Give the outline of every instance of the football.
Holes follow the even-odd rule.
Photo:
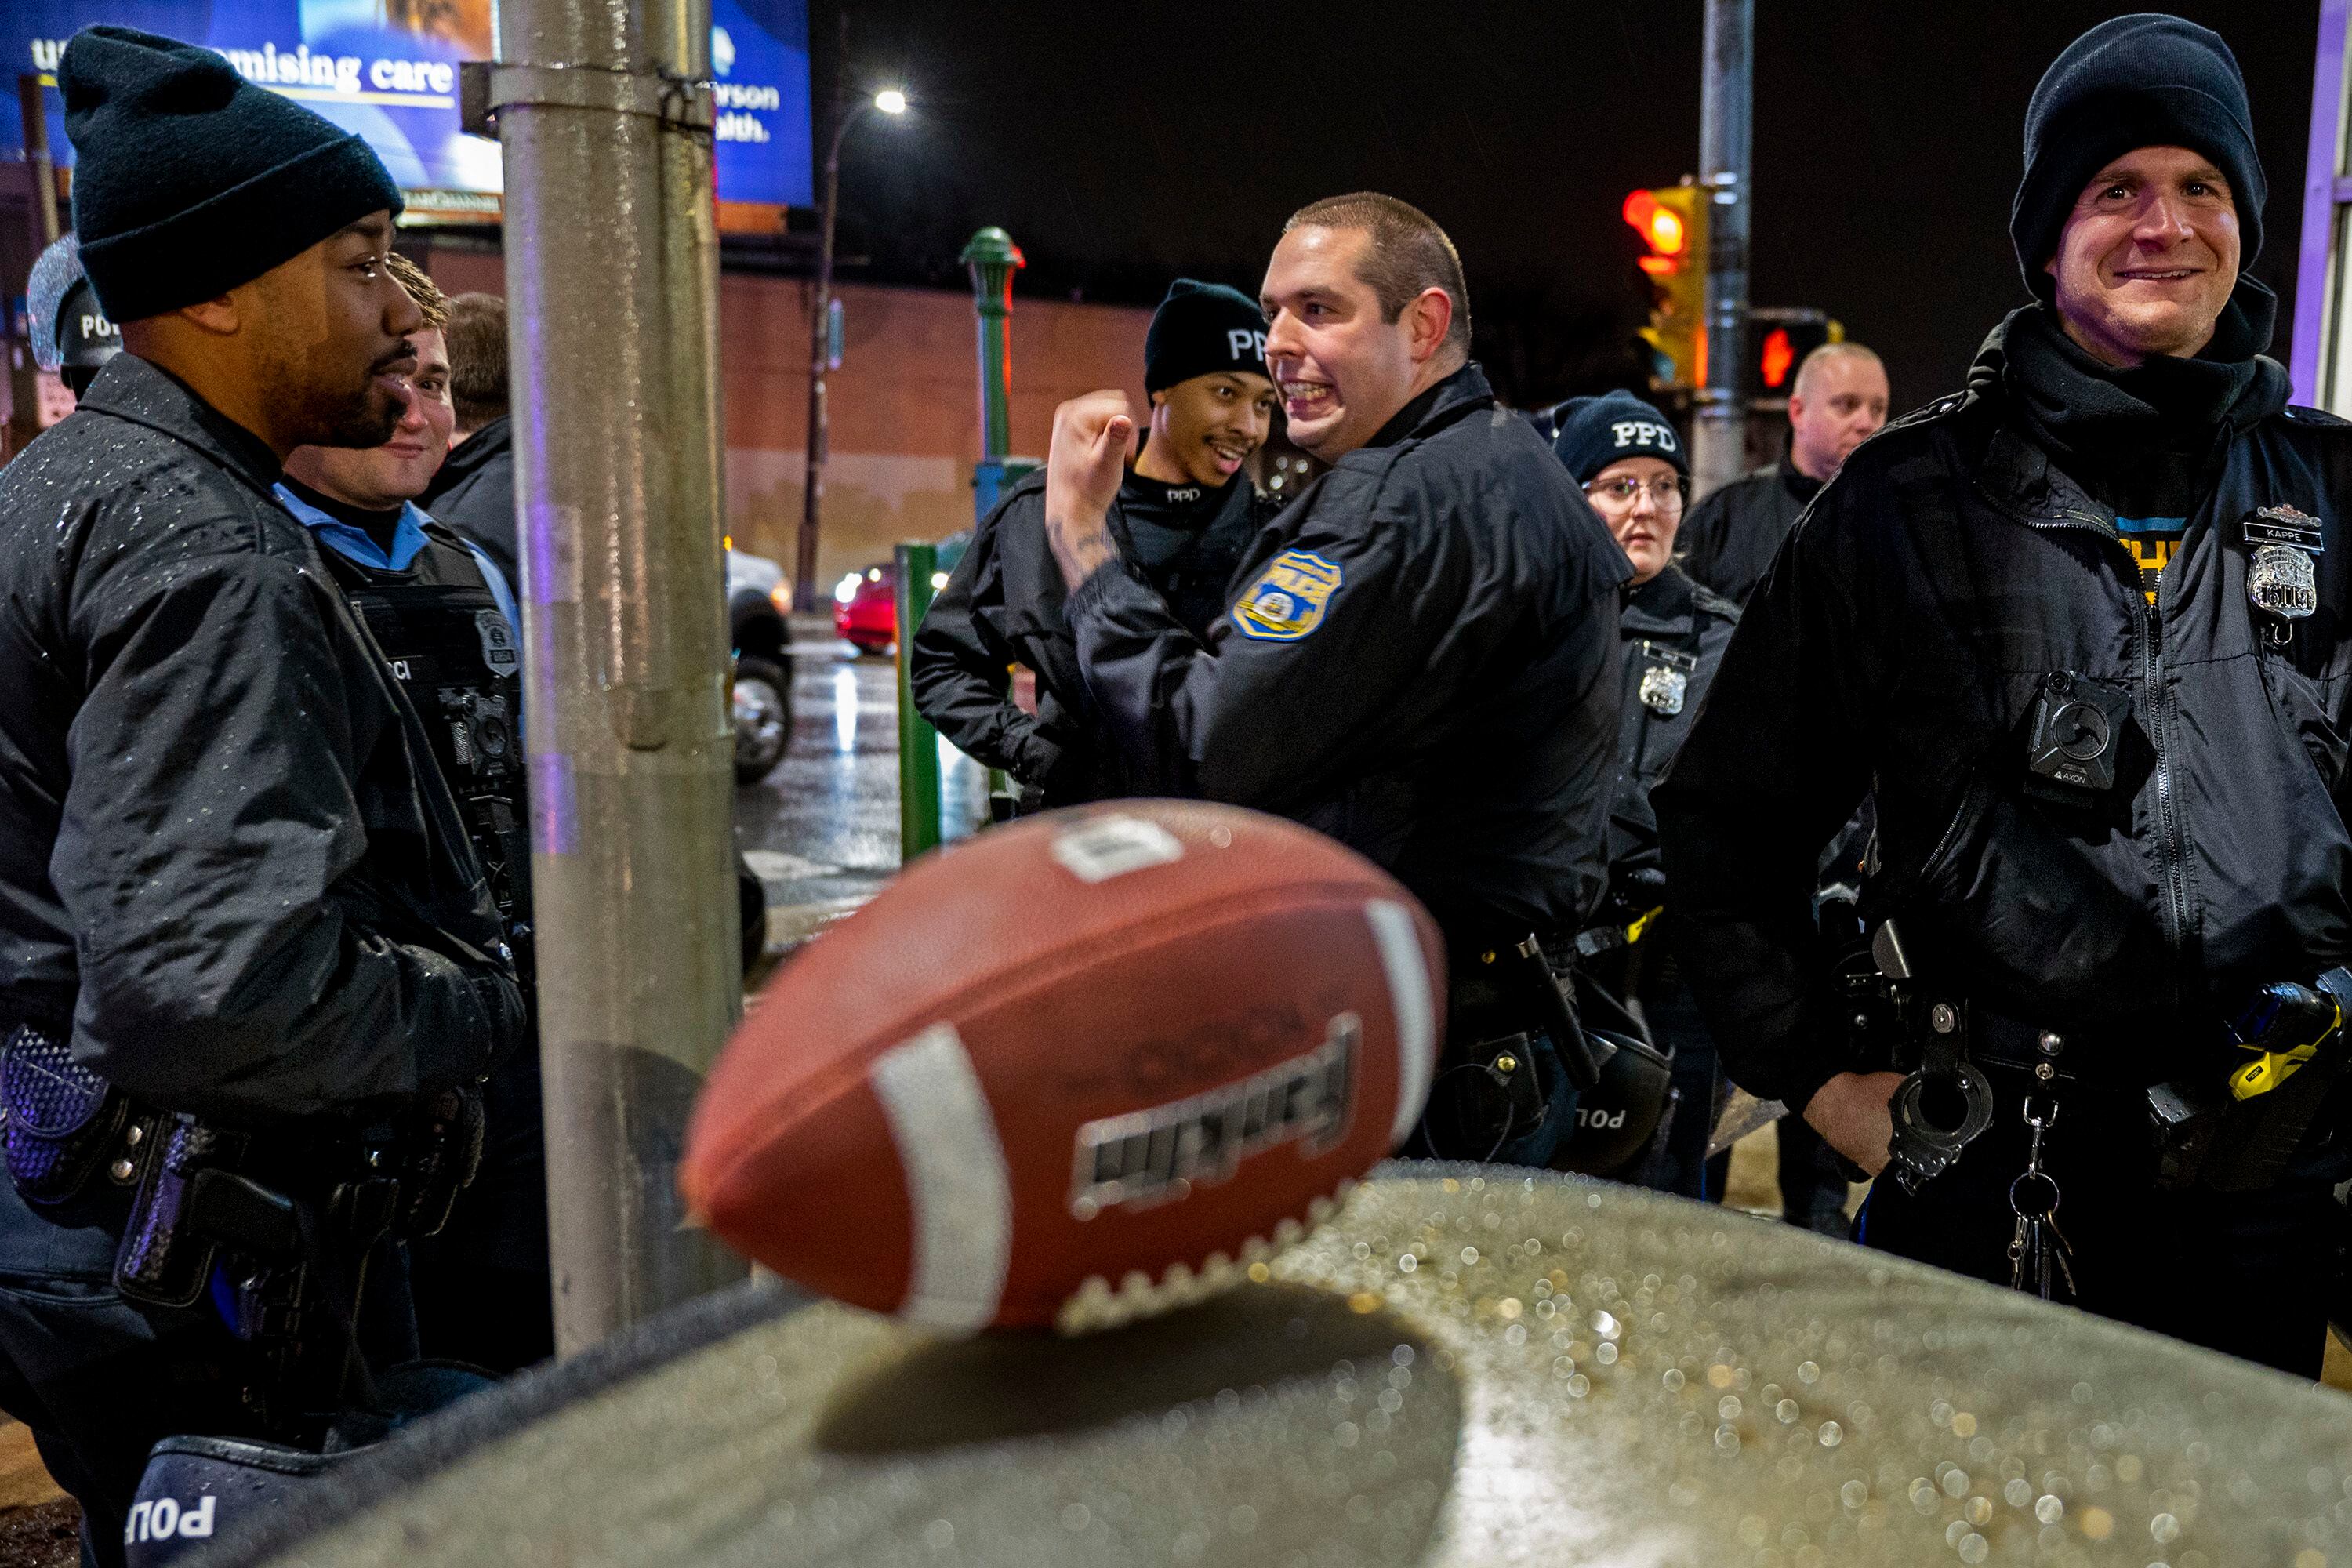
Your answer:
[[[1306,828],[1250,811],[1186,801],[1125,801],[1023,819],[923,858],[779,971],[713,1068],[690,1124],[679,1180],[691,1212],[733,1247],[790,1279],[832,1297],[949,1332],[1052,1325],[1075,1332],[1182,1304],[1231,1284],[1292,1238],[1413,1129],[1427,1097],[1444,1008],[1443,949],[1434,923],[1407,891],[1365,859]]]

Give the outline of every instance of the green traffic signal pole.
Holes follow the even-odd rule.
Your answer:
[[[900,780],[901,863],[906,865],[941,842],[941,788],[937,731],[917,711],[911,693],[910,661],[913,635],[930,605],[937,557],[935,546],[929,542],[900,542],[895,548],[899,770]]]

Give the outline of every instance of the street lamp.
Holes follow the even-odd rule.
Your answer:
[[[831,289],[841,147],[848,131],[868,109],[894,117],[904,115],[909,106],[905,92],[897,89],[884,89],[840,113],[828,150],[820,219],[822,234],[814,301],[811,318],[809,408],[803,514],[797,542],[793,584],[794,609],[805,613],[818,608],[816,576],[822,484],[828,430],[825,378],[829,351]]]

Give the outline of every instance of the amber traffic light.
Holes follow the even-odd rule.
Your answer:
[[[1654,285],[1651,321],[1641,335],[1671,364],[1671,374],[1658,379],[1657,389],[1702,385],[1706,376],[1705,289],[1707,246],[1706,212],[1699,188],[1685,184],[1636,190],[1626,197],[1622,209],[1625,221],[1640,235],[1647,250],[1636,261]]]

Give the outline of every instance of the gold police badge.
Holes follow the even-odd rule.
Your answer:
[[[1255,640],[1293,641],[1304,638],[1320,624],[1329,601],[1345,579],[1341,565],[1307,551],[1285,551],[1275,558],[1233,606],[1231,616],[1237,633]]]

